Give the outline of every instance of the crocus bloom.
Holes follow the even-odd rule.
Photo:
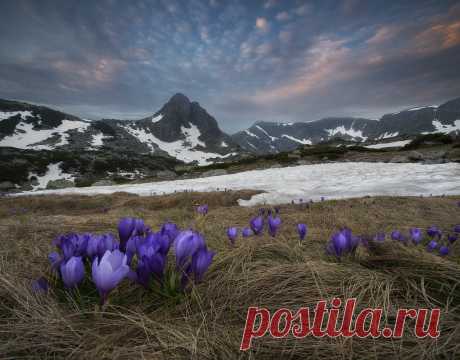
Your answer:
[[[264,220],[262,216],[258,216],[251,219],[250,224],[250,226],[254,234],[258,235],[262,233],[264,226]]]
[[[127,276],[130,271],[130,269],[127,263],[127,256],[117,249],[111,251],[107,250],[101,259],[94,259],[92,266],[92,279],[96,286],[100,294],[102,304],[106,301],[108,294]]]
[[[236,239],[238,235],[238,229],[235,227],[229,227],[227,230],[227,235],[232,245],[234,245]]]
[[[458,240],[458,234],[450,234],[449,233],[448,238],[449,243],[451,243],[451,244]]]
[[[276,236],[277,231],[281,224],[281,219],[279,216],[275,217],[274,217],[270,215],[268,218],[268,229],[271,236]]]
[[[434,226],[430,226],[427,230],[427,234],[432,238],[436,236],[439,238],[441,237],[442,233],[437,227],[433,225]]]
[[[347,249],[348,247],[348,243],[346,235],[341,231],[332,235],[332,236],[328,245],[327,250],[331,255],[334,255],[339,258]]]
[[[60,266],[63,260],[60,255],[57,252],[53,252],[48,255],[48,259],[51,265],[53,270],[56,271]]]
[[[391,234],[391,238],[394,240],[401,241],[405,241],[405,237],[404,236],[400,231],[396,230],[394,230]]]
[[[449,248],[446,246],[441,246],[439,250],[440,257],[441,256],[447,256],[449,253]]]
[[[85,271],[83,262],[81,257],[77,257],[73,256],[65,262],[60,265],[60,270],[62,279],[66,287],[71,288],[75,287],[84,279],[85,275]]]
[[[205,245],[204,238],[198,233],[191,230],[187,230],[180,233],[176,238],[174,245],[175,247],[176,265],[179,269],[183,269],[188,259],[192,257],[198,249],[203,248]]]
[[[385,234],[386,233],[380,232],[376,234],[374,238],[374,241],[381,242],[383,242],[384,241],[386,236]]]
[[[48,291],[49,287],[48,281],[43,277],[41,277],[32,282],[32,290],[36,293],[45,293]]]
[[[215,254],[213,251],[209,251],[205,246],[197,251],[194,255],[192,259],[192,269],[195,279],[196,284],[201,281],[205,273],[211,264]]]
[[[305,238],[307,234],[308,229],[306,224],[300,223],[301,224],[297,224],[297,231],[299,235],[300,240],[303,241]]]
[[[347,242],[347,250],[350,252],[354,252],[358,246],[361,240],[361,238],[353,235],[351,229],[347,228],[345,228],[341,230],[342,234],[345,235]]]
[[[73,256],[81,256],[85,255],[86,251],[87,244],[91,234],[82,234],[68,233],[70,234],[59,235],[52,243],[62,250],[63,258],[66,260]]]
[[[130,237],[136,235],[142,235],[145,231],[145,227],[144,223],[142,219],[131,218],[127,217],[128,218],[123,218],[119,220],[118,226],[118,230],[120,241],[120,249],[124,252],[126,249],[126,245]]]
[[[243,228],[242,232],[242,236],[245,237],[249,237],[253,234],[251,229],[247,227],[246,227],[244,228]]]
[[[435,241],[433,240],[429,242],[427,246],[427,251],[431,252],[437,248],[438,247],[438,243]]]
[[[418,245],[421,241],[423,236],[422,233],[421,229],[417,228],[412,228],[409,230],[412,241],[415,245]]]
[[[197,207],[197,212],[202,215],[206,215],[208,212],[208,206],[206,203],[205,205],[201,205]]]
[[[460,233],[460,224],[456,225],[455,224],[453,231],[456,233]]]
[[[180,231],[178,227],[175,223],[169,222],[167,222],[163,224],[160,231],[162,235],[167,235],[172,243],[174,240],[179,233]]]

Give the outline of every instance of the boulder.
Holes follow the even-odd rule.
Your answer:
[[[402,163],[409,162],[409,158],[405,156],[401,155],[398,155],[394,157],[389,161],[392,163]]]
[[[272,169],[282,168],[282,166],[280,164],[276,163],[272,165],[269,167]]]
[[[102,180],[99,180],[93,183],[91,186],[109,186],[116,185],[116,183],[114,181],[106,179]]]
[[[64,179],[59,179],[57,180],[52,180],[48,181],[46,188],[49,189],[61,189],[65,188],[74,187],[75,185],[73,181]]]
[[[200,177],[204,178],[205,177],[219,176],[226,175],[228,174],[227,170],[223,169],[218,169],[214,170],[210,170],[205,172],[200,175]]]
[[[297,163],[297,165],[308,165],[312,164],[312,162],[307,160],[298,160]]]
[[[163,180],[171,180],[176,178],[177,176],[178,175],[174,172],[169,170],[161,170],[156,173],[156,177]]]
[[[10,190],[15,188],[15,184],[10,181],[4,181],[0,182],[0,191],[5,191]]]
[[[451,150],[446,154],[446,158],[450,161],[455,162],[460,162],[460,148],[455,148]]]
[[[410,160],[415,161],[420,161],[424,159],[424,157],[422,153],[416,151],[412,151],[407,155]]]

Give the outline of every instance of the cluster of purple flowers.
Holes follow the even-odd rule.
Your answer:
[[[270,236],[275,237],[280,229],[282,222],[280,215],[280,210],[278,206],[273,209],[260,208],[258,215],[250,219],[248,227],[243,227],[241,230],[241,234],[244,239],[253,235],[261,235],[264,233],[265,225],[267,225],[267,230]],[[227,230],[227,236],[233,246],[240,232],[240,231],[237,227],[229,227]],[[305,239],[308,229],[306,224],[297,224],[297,231],[301,242]]]
[[[336,256],[339,259],[344,255],[348,253],[354,253],[361,241],[361,237],[353,235],[351,230],[348,228],[344,228],[339,231],[333,234],[330,239],[326,246],[326,250],[327,254]]]
[[[167,271],[168,253],[173,246],[176,259],[175,270],[171,272],[171,279],[179,278],[179,291],[185,290],[190,279],[196,283],[200,281],[211,264],[215,253],[208,250],[203,235],[193,230],[181,231],[176,224],[169,222],[164,223],[159,231],[155,232],[145,225],[143,219],[131,218],[122,218],[119,222],[118,227],[119,241],[111,234],[105,234],[99,235],[87,233],[81,234],[73,233],[58,236],[52,243],[59,249],[48,256],[53,270],[59,275],[66,288],[75,288],[86,279],[85,267],[91,268],[91,279],[99,292],[102,304],[106,301],[110,292],[117,287],[120,282],[127,278],[138,283],[147,289],[153,281],[161,286],[165,285],[165,275]],[[33,283],[34,290],[41,291],[47,291],[48,285],[44,278],[40,278]],[[171,281],[167,281],[167,285],[171,286]]]
[[[432,225],[426,230],[427,240],[429,240],[426,246],[426,250],[429,252],[433,252],[437,250],[440,256],[447,256],[450,252],[450,247],[454,242],[458,240],[460,232],[460,225],[454,226],[451,233],[444,234],[437,226]],[[397,230],[392,231],[390,235],[391,239],[406,244],[410,241],[415,245],[421,244],[425,237],[422,229],[415,227],[414,228],[410,228],[408,234],[403,234],[401,231]],[[384,241],[386,237],[384,233],[378,233],[374,238],[375,241],[380,242]]]
[[[371,239],[376,242],[383,242],[386,238],[386,234],[382,232],[377,233],[373,238],[362,236],[354,236],[349,228],[345,228],[333,234],[326,247],[326,251],[329,255],[333,255],[339,258],[348,253],[354,253],[359,244],[367,245]],[[429,241],[425,249],[430,252],[438,251],[440,256],[447,256],[450,252],[450,247],[454,242],[458,240],[460,232],[460,225],[454,226],[453,231],[445,236],[444,244],[442,244],[443,233],[437,226],[430,226],[426,231]],[[398,230],[395,230],[390,233],[390,239],[407,244],[410,240],[415,245],[419,245],[424,239],[423,231],[419,228],[409,228],[409,233],[405,234]]]

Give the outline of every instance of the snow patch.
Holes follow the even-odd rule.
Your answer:
[[[38,130],[33,128],[33,124],[21,122],[17,125],[14,134],[4,137],[0,142],[0,146],[20,148],[21,149],[50,150],[56,147],[66,145],[68,144],[68,131],[73,130],[80,132],[84,131],[90,126],[90,122],[82,121],[73,121],[64,119],[60,125],[53,129],[42,129]],[[58,143],[51,145],[35,145],[57,134],[61,137]]]
[[[430,106],[415,107],[405,110],[408,111],[413,111],[429,108],[435,108],[435,109],[439,107],[435,105],[432,105]]]
[[[260,126],[258,125],[254,126],[261,131],[268,137],[272,140],[270,141],[274,141],[278,139],[277,137],[274,137],[268,134],[268,132]]]
[[[49,181],[52,181],[62,179],[74,181],[74,176],[70,174],[64,173],[60,167],[62,162],[57,163],[53,163],[48,165],[47,171],[45,175],[41,176],[37,175],[36,173],[32,173],[29,175],[29,179],[34,176],[38,179],[38,185],[32,187],[34,190],[41,189],[45,189]]]
[[[367,141],[367,137],[363,135],[362,130],[356,130],[351,127],[349,129],[345,128],[346,127],[342,125],[332,129],[326,129],[324,130],[328,133],[331,138],[331,136],[340,135],[347,135],[353,138],[360,138],[364,140],[362,141]]]
[[[375,149],[379,149],[393,147],[402,147],[410,143],[412,141],[410,140],[403,140],[401,141],[397,141],[385,143],[376,144],[364,146],[366,148]]]
[[[31,111],[20,111],[6,112],[0,111],[0,121],[3,120],[10,118],[14,116],[20,115],[20,116],[22,120],[26,120],[27,117],[33,117]]]
[[[280,137],[283,137],[298,143],[303,144],[312,145],[312,143],[311,141],[307,139],[303,139],[301,140],[296,138],[289,135],[284,134]]]
[[[223,140],[220,146],[223,147],[228,147],[228,144],[224,141]]]
[[[377,140],[388,138],[395,137],[399,135],[399,132],[392,133],[386,132],[385,133],[378,137]]]
[[[152,117],[152,123],[154,123],[158,122],[163,118],[163,114],[159,114],[159,115]]]
[[[113,136],[107,136],[102,133],[103,132],[98,132],[98,133],[92,136],[92,140],[91,145],[92,148],[96,148],[104,145],[103,143],[103,139],[110,138]]]
[[[248,200],[239,200],[239,204],[243,206],[254,206],[262,204],[276,204],[289,203],[293,200],[307,199],[320,200],[321,196],[331,199],[363,197],[367,195],[374,196],[399,196],[440,195],[460,195],[460,190],[457,180],[460,176],[460,165],[456,163],[436,164],[428,165],[412,163],[407,164],[391,163],[381,163],[351,162],[349,163],[333,163],[298,166],[276,169],[256,170],[214,177],[189,179],[139,184],[132,184],[40,191],[35,194],[83,194],[87,195],[104,194],[109,194],[120,191],[148,196],[154,193],[171,193],[191,190],[205,192],[227,189],[236,190],[250,189],[264,191]]]
[[[436,130],[435,132],[441,132],[447,134],[451,133],[452,132],[460,131],[460,120],[455,120],[453,125],[449,124],[443,124],[438,120],[437,119],[432,121],[432,125],[434,126]]]
[[[253,137],[257,138],[258,140],[259,138],[259,137],[253,133],[248,130],[245,130],[245,133],[250,136]]]
[[[189,124],[191,128],[181,127],[181,130],[185,137],[185,140],[179,140],[171,142],[166,142],[159,139],[153,134],[141,128],[135,128],[128,125],[126,126],[120,124],[119,126],[123,128],[132,135],[136,137],[139,141],[149,146],[152,152],[155,152],[156,147],[169,154],[169,155],[187,163],[195,161],[201,166],[207,165],[213,163],[210,159],[220,158],[223,159],[237,154],[235,153],[231,153],[224,155],[196,150],[193,149],[197,146],[201,146],[205,147],[204,143],[198,139],[201,134],[198,128],[194,124]]]

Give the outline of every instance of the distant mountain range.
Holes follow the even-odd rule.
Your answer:
[[[275,153],[282,151],[290,151],[303,144],[314,144],[336,138],[347,140],[363,142],[370,141],[377,141],[395,137],[412,136],[425,133],[439,132],[448,134],[453,133],[460,134],[460,97],[438,106],[427,106],[408,109],[396,113],[383,115],[380,120],[375,120],[360,118],[341,117],[327,118],[311,122],[290,123],[258,122],[248,129],[238,132],[231,137],[243,150],[260,154]]]
[[[185,163],[193,163],[201,165],[233,158],[244,152],[261,154],[292,150],[303,144],[313,144],[337,138],[355,141],[375,141],[404,136],[412,136],[423,133],[439,132],[448,133],[460,133],[460,98],[449,101],[439,106],[430,106],[408,109],[397,113],[384,115],[380,120],[347,117],[327,118],[312,122],[292,123],[259,122],[247,129],[230,136],[221,131],[215,119],[196,102],[191,102],[184,94],[175,94],[160,110],[147,118],[136,120],[123,120],[107,119],[90,121],[42,106],[38,106],[16,101],[0,100],[0,147],[10,147],[35,150],[103,150],[144,154],[150,154],[174,158]]]
[[[118,152],[133,152],[143,154],[152,154],[175,158],[180,161],[202,165],[237,155],[239,148],[230,137],[220,130],[216,120],[210,115],[196,102],[191,102],[184,94],[176,94],[156,113],[146,118],[137,120],[121,120],[107,119],[91,121],[44,107],[14,101],[0,100],[0,147],[12,147],[24,149],[43,150],[108,150]]]

